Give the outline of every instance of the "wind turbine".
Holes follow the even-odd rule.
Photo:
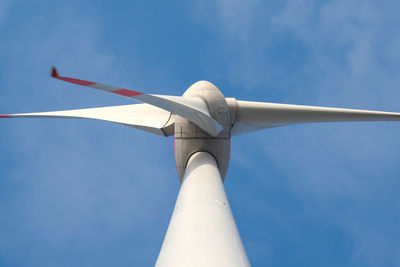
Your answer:
[[[190,86],[182,96],[154,95],[84,80],[60,76],[54,66],[51,71],[51,76],[60,80],[117,94],[143,102],[139,104],[48,112],[0,115],[1,118],[79,118],[103,120],[129,126],[166,137],[174,136],[175,161],[179,178],[182,184],[167,232],[155,266],[250,266],[225,193],[223,184],[229,164],[231,137],[262,129],[302,123],[357,121],[400,121],[400,113],[281,104],[235,100],[235,98],[225,98],[218,88],[206,81],[200,81]]]

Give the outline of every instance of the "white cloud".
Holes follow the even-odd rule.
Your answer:
[[[218,14],[218,18],[220,19],[222,25],[222,29],[230,38],[237,39],[243,42],[248,41],[248,37],[251,33],[252,26],[254,22],[257,4],[260,2],[257,0],[244,1],[240,0],[221,0],[216,2]]]
[[[7,18],[7,14],[11,6],[12,2],[12,1],[7,0],[4,0],[0,1],[0,31],[4,26]]]
[[[170,161],[163,158],[171,146],[167,140],[132,128],[102,122],[71,120],[16,120],[2,121],[0,149],[6,153],[0,167],[2,188],[18,187],[13,194],[12,189],[5,191],[7,200],[0,203],[0,213],[9,215],[0,217],[0,261],[26,265],[51,266],[72,265],[90,260],[87,265],[113,265],[104,261],[114,260],[113,264],[121,265],[133,261],[143,265],[154,262],[167,224],[165,213],[171,213],[175,196],[167,190],[177,190],[178,182],[173,165],[173,156]],[[128,84],[135,78],[137,69],[130,69],[130,76],[119,67],[120,63],[102,44],[99,39],[101,28],[98,19],[65,8],[43,14],[31,14],[30,23],[20,26],[16,25],[3,32],[4,36],[10,35],[2,44],[1,58],[4,68],[1,74],[3,78],[0,82],[2,112],[28,112],[98,106],[105,104],[123,104],[126,100],[85,88],[63,84],[49,77],[50,65],[58,65],[61,73],[100,81],[105,80]],[[116,251],[109,251],[126,257],[109,257],[104,254],[104,246]],[[159,153],[146,153],[150,146],[157,147]],[[110,243],[125,243],[124,245],[109,247]],[[59,251],[64,251],[69,257],[66,261]],[[90,255],[97,255],[88,259],[79,254]],[[119,77],[125,75],[126,81]],[[21,39],[25,41],[15,45]]]
[[[226,79],[240,88],[263,88],[264,92],[271,91],[272,80],[278,78],[282,87],[287,85],[278,73],[285,73],[286,66],[276,65],[271,52],[274,47],[285,46],[286,39],[306,54],[297,68],[287,73],[292,84],[290,90],[274,91],[286,102],[296,102],[300,104],[308,104],[399,111],[400,53],[398,49],[400,23],[396,14],[399,6],[398,1],[387,1],[380,3],[373,1],[351,1],[339,0],[331,1],[295,0],[283,2],[282,7],[272,8],[273,14],[266,11],[273,4],[269,3],[235,1],[220,1],[216,6],[217,25],[213,29],[220,37],[221,44],[226,50]],[[394,226],[398,220],[399,212],[396,206],[400,199],[393,189],[399,187],[398,177],[399,141],[397,136],[398,128],[394,123],[376,124],[341,124],[322,126],[301,126],[271,130],[263,142],[265,149],[264,159],[272,160],[287,180],[287,184],[307,208],[306,215],[312,218],[327,216],[329,221],[350,235],[353,239],[355,252],[350,266],[396,266],[400,245],[399,240],[392,237],[400,234]],[[246,148],[259,146],[259,141],[247,139]],[[236,151],[235,162],[239,163],[243,160],[236,155],[247,154],[243,151]],[[289,60],[281,50],[279,60]],[[261,91],[253,92],[254,97],[262,95]],[[275,95],[270,92],[266,96]]]
[[[390,50],[391,44],[396,41],[397,35],[388,29],[394,26],[392,18],[386,16],[395,5],[393,1],[387,2],[383,5],[378,5],[371,1],[344,1],[340,0],[328,2],[319,6],[313,1],[288,1],[282,12],[273,19],[275,26],[290,30],[293,35],[308,47],[312,57],[308,66],[321,76],[313,91],[325,100],[328,96],[323,94],[329,94],[330,97],[342,97],[353,102],[356,95],[364,94],[359,100],[372,102],[377,100],[377,92],[381,93],[383,88],[388,81],[398,80],[397,75],[392,72],[397,72],[395,68],[387,69],[387,62],[398,58],[399,51],[388,55],[384,51]],[[326,90],[316,89],[321,87]],[[386,99],[391,99],[388,94]],[[330,83],[334,85],[329,88]]]

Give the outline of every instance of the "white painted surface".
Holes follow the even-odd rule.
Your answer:
[[[194,267],[198,266],[207,267],[211,267],[215,266],[222,267],[250,266],[248,259],[239,234],[225,193],[221,177],[219,173],[217,164],[213,156],[206,152],[198,152],[190,158],[169,227],[156,264],[157,267]]]
[[[178,96],[160,95],[149,95],[143,94],[141,95],[133,96],[134,99],[153,105],[171,112],[171,113],[179,115],[183,117],[192,122],[205,131],[211,135],[215,137],[221,132],[223,128],[219,122],[212,118],[209,112],[208,108],[206,104],[201,98],[197,97]]]
[[[64,81],[108,92],[115,93],[122,96],[127,97],[152,105],[183,117],[192,122],[215,138],[223,129],[222,125],[210,116],[208,108],[205,102],[200,97],[186,97],[150,94],[144,94],[144,93],[127,89],[104,84],[87,81],[78,79],[59,76],[56,69],[53,66],[52,71],[52,77]]]
[[[13,118],[80,118],[102,120],[116,123],[126,125],[164,136],[164,134],[161,129],[168,121],[171,113],[162,109],[153,106],[148,104],[136,104],[132,105],[126,105],[94,108],[71,110],[35,113],[13,114],[10,116]]]
[[[261,102],[243,101],[237,100],[237,120],[232,130],[232,136],[235,136],[266,128],[270,128],[275,127],[293,124],[320,122],[334,122],[357,121],[400,121],[400,113],[350,109],[310,106],[283,104],[269,103]]]
[[[201,98],[195,97],[174,96],[164,95],[146,94],[137,92],[140,94],[128,95],[121,94],[121,95],[152,105],[183,117],[187,119],[195,124],[211,135],[215,137],[221,132],[223,127],[214,119],[210,116],[208,108],[205,102]],[[88,85],[88,87],[114,93],[118,90],[123,88],[97,83]]]

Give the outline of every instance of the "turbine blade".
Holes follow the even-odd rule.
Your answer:
[[[324,107],[282,104],[260,102],[244,101],[237,101],[237,120],[232,130],[232,135],[236,136],[265,128],[269,128],[294,124],[306,123],[325,122],[373,121],[400,121],[400,113],[350,109]]]
[[[162,129],[166,125],[170,118],[171,113],[159,108],[146,104],[136,104],[132,105],[126,105],[94,108],[71,110],[49,112],[31,113],[16,114],[0,115],[0,118],[76,118],[91,119],[107,121],[129,126],[149,132],[164,136],[166,136]]]
[[[214,137],[218,135],[222,130],[222,126],[210,116],[206,103],[201,99],[196,97],[185,97],[161,95],[145,94],[141,92],[131,90],[89,81],[61,76],[60,77],[55,67],[53,67],[50,75],[54,78],[64,81],[105,91],[131,98],[160,108],[183,117],[192,122]]]

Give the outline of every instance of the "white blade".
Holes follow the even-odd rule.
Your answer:
[[[51,76],[54,78],[64,81],[105,91],[131,98],[135,99],[139,101],[153,105],[175,114],[182,116],[195,124],[211,135],[215,137],[221,132],[223,127],[215,120],[210,115],[207,107],[205,103],[202,99],[195,97],[183,97],[175,96],[157,95],[145,94],[141,92],[126,89],[94,82],[78,79],[60,76],[59,76],[57,71],[53,66]]]
[[[263,102],[237,101],[237,120],[232,130],[232,135],[235,136],[266,128],[270,128],[275,127],[293,124],[321,122],[335,122],[358,121],[400,121],[400,113],[374,111],[350,109],[334,108],[283,104],[267,103]]]
[[[128,105],[94,108],[71,110],[49,112],[31,113],[18,114],[0,115],[0,118],[78,118],[93,119],[107,121],[125,125],[160,135],[165,136],[165,134],[162,130],[170,118],[171,113],[162,109],[146,104],[135,104],[133,105]]]

